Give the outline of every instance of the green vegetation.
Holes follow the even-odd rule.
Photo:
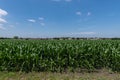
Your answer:
[[[15,71],[29,72],[33,71],[37,72],[46,71],[59,72],[74,71],[72,72],[76,71],[78,72],[83,70],[92,71],[104,68],[106,68],[112,71],[115,71],[120,72],[120,41],[118,40],[19,40],[15,39],[17,40],[0,40],[0,71]]]
[[[93,73],[70,73],[72,72],[68,73],[59,73],[45,72],[38,72],[40,73],[34,72],[26,73],[12,72],[0,72],[0,80],[120,80],[120,74],[117,73],[111,74],[107,71],[105,70],[101,70],[101,72],[95,73],[97,72]]]

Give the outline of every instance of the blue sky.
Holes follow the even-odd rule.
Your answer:
[[[40,37],[87,37],[120,37],[120,0],[0,0],[0,37],[11,37],[15,36],[24,37],[35,37],[33,38]]]

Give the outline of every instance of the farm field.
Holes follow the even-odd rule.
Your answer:
[[[40,72],[48,71],[53,72],[68,72],[66,71],[75,72],[81,72],[85,71],[90,72],[101,69],[105,68],[111,71],[118,72],[120,72],[120,41],[118,40],[0,40],[0,71],[8,71],[19,72],[17,71],[26,72],[33,72],[31,71]]]
[[[118,40],[24,40],[7,39],[3,40],[0,40],[0,80],[119,80],[120,78],[120,41]]]

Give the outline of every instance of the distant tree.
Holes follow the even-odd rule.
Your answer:
[[[19,39],[19,37],[17,36],[12,37],[15,39]]]
[[[0,37],[0,39],[4,39],[4,37]]]

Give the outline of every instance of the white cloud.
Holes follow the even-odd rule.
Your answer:
[[[81,15],[83,14],[79,11],[75,13],[77,14],[76,15],[82,16]]]
[[[91,14],[91,12],[89,12],[88,11],[87,16],[90,16]]]
[[[2,24],[0,24],[0,30],[5,30],[7,28],[3,27],[3,24]]]
[[[37,21],[33,19],[28,19],[29,22],[31,22],[35,23]]]
[[[7,11],[6,11],[2,9],[0,9],[0,23],[4,23],[8,22],[4,19],[2,17],[7,15],[8,14]]]
[[[80,32],[78,33],[73,33],[71,34],[78,35],[92,35],[97,33],[93,32]]]
[[[40,24],[41,26],[45,26],[44,19],[44,17],[39,17],[38,19],[40,20]]]
[[[5,30],[6,28],[2,26],[0,26],[0,30]]]
[[[40,23],[41,26],[45,26],[45,23]]]
[[[43,17],[39,17],[38,20],[35,20],[35,19],[28,19],[29,22],[35,23],[35,22],[38,23],[39,22],[39,23],[41,26],[45,26],[44,19]],[[38,20],[40,20],[38,21]]]
[[[91,35],[96,33],[94,32],[80,32],[80,34],[87,35]]]
[[[53,0],[51,1],[59,2],[62,0]]]
[[[1,18],[0,19],[0,23],[6,23],[7,21],[5,19]]]
[[[67,2],[71,2],[73,0],[64,0]]]
[[[53,0],[51,1],[58,2],[64,1],[67,2],[71,2],[73,0]]]
[[[44,17],[39,17],[38,19],[42,21],[44,20]]]
[[[0,18],[2,16],[6,16],[8,14],[7,11],[6,11],[2,9],[0,9]]]

